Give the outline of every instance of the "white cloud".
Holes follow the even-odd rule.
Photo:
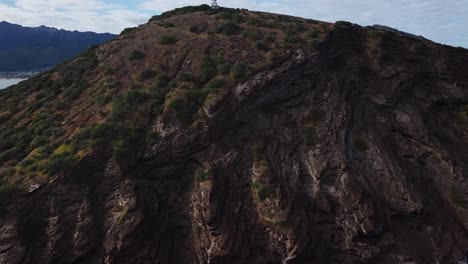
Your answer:
[[[382,24],[397,28],[401,30],[424,36],[438,42],[468,47],[468,32],[465,28],[468,24],[468,0],[325,0],[217,0],[221,6],[244,8],[275,13],[281,13],[333,22],[343,20],[354,22],[363,25]],[[9,0],[10,4],[1,4],[7,0],[0,0],[0,19],[24,25],[35,26],[42,24],[61,28],[93,31],[118,33],[124,28],[146,22],[152,15],[179,7],[190,5],[209,4],[211,0],[122,0],[116,1],[100,0]],[[131,3],[135,6],[133,9],[114,3],[123,2]]]
[[[13,4],[9,5],[0,3],[0,21],[4,20],[11,23],[15,23],[27,26],[35,26],[44,25],[71,30],[103,32],[119,33],[122,29],[140,24],[146,22],[150,15],[144,12],[135,10],[130,10],[123,6],[112,4],[97,0],[88,0],[84,3],[80,1],[72,0],[16,0]]]

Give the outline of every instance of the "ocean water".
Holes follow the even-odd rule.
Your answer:
[[[26,79],[17,79],[19,78],[11,79],[4,79],[0,78],[0,89],[3,89],[15,84],[20,83],[18,82],[22,81]]]

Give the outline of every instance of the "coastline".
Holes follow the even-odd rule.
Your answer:
[[[46,71],[51,69],[53,67],[48,67],[46,68],[36,69],[21,71],[0,71],[0,79],[27,79]]]

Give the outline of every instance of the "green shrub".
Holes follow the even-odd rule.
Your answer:
[[[232,62],[228,61],[223,61],[219,63],[218,64],[218,71],[223,75],[229,75],[231,71],[233,64],[232,66]]]
[[[69,155],[73,153],[74,151],[74,146],[69,144],[63,144],[57,148],[52,154],[58,156]]]
[[[368,36],[371,38],[375,39],[380,37],[384,34],[381,33],[383,32],[379,30],[374,28],[368,28],[367,31]]]
[[[212,8],[208,5],[205,4],[198,6],[188,6],[180,8],[177,8],[173,10],[165,12],[160,15],[154,16],[149,20],[150,22],[154,21],[158,21],[167,18],[177,15],[179,15],[196,12],[203,11],[210,11],[211,9]]]
[[[154,115],[159,115],[162,111],[164,108],[164,103],[166,99],[166,95],[171,90],[167,87],[170,79],[168,78],[163,77],[159,76],[157,82],[151,87],[149,96],[150,98],[150,105],[151,113]]]
[[[38,168],[37,168],[40,172],[45,173],[49,175],[54,175],[61,172],[67,172],[71,170],[74,165],[77,161],[75,157],[72,155],[56,155],[52,154],[48,159],[40,161],[38,164]]]
[[[299,44],[303,42],[304,41],[300,36],[290,32],[288,32],[285,36],[284,40],[286,43],[293,44]]]
[[[112,151],[113,157],[117,160],[121,160],[125,159],[131,155],[132,151],[131,145],[124,140],[118,140],[114,143],[113,148],[113,153]]]
[[[461,190],[455,187],[452,187],[449,194],[452,201],[457,207],[468,209],[468,199]]]
[[[465,105],[458,107],[454,110],[453,109],[452,113],[455,119],[456,122],[460,124],[468,124],[468,105]]]
[[[144,58],[145,56],[145,54],[140,51],[136,50],[132,50],[130,54],[129,55],[129,59],[132,60],[140,60]]]
[[[179,80],[185,82],[195,82],[197,81],[195,77],[191,73],[183,72],[184,73],[180,73],[178,77]]]
[[[167,28],[175,27],[175,25],[173,23],[169,22],[165,22],[158,24],[162,27]]]
[[[252,18],[247,21],[247,23],[248,25],[258,27],[271,28],[275,28],[276,26],[272,23],[264,20],[262,19]]]
[[[200,168],[195,171],[195,180],[199,182],[204,182],[209,180],[209,174],[207,170]]]
[[[204,32],[208,29],[208,25],[206,24],[201,24],[199,25],[191,25],[189,29],[191,33],[199,34]]]
[[[125,28],[121,33],[121,35],[124,35],[136,32],[138,29],[137,27],[134,27],[130,28]]]
[[[283,62],[291,55],[289,51],[285,50],[286,49],[276,47],[276,48],[272,50],[269,54],[269,60],[275,63],[279,63]]]
[[[175,99],[169,104],[170,108],[175,111],[177,119],[185,125],[189,124],[194,120],[194,116],[198,111],[205,100],[209,92],[204,89],[199,89],[197,90],[190,90],[185,92],[182,96]]]
[[[153,70],[149,69],[146,69],[142,71],[139,75],[139,79],[140,81],[144,81],[155,77],[157,76],[157,72]]]
[[[233,76],[234,79],[238,81],[242,80],[246,77],[248,72],[248,68],[246,64],[242,63],[239,63],[235,65],[232,72]]]
[[[202,61],[200,71],[200,81],[203,83],[205,83],[214,77],[217,73],[217,62],[213,58],[206,56]]]
[[[62,78],[55,84],[53,90],[57,89],[59,87],[64,89],[64,96],[66,100],[74,100],[78,98],[81,94],[89,85],[87,81],[86,75],[88,74],[98,66],[99,61],[96,55],[97,46],[93,46],[71,62],[62,66],[58,72]]]
[[[29,159],[25,159],[21,161],[18,165],[21,167],[25,168],[33,164],[34,162],[33,160]]]
[[[227,80],[219,79],[214,79],[207,84],[207,88],[208,92],[212,92],[219,88],[221,88],[225,86],[227,82],[225,81]]]
[[[251,185],[252,189],[253,189],[257,191],[262,187],[262,184],[255,180],[255,181],[252,182],[252,187]]]
[[[270,48],[262,41],[256,41],[255,44],[256,49],[263,51],[269,51]]]
[[[112,112],[111,116],[115,119],[115,118],[119,118],[126,114],[130,113],[135,112],[140,103],[142,103],[148,97],[147,93],[139,91],[140,90],[131,90],[126,93],[120,95],[113,101],[112,106]]]
[[[303,23],[299,22],[297,22],[296,24],[295,22],[294,29],[295,31],[301,33],[305,32],[306,30],[306,29]]]
[[[243,33],[243,36],[250,39],[255,40],[257,41],[262,40],[265,38],[265,32],[258,30],[248,30]]]
[[[311,30],[307,33],[307,37],[311,39],[315,39],[319,37],[319,32],[316,30]]]
[[[264,185],[260,187],[257,192],[257,196],[260,201],[264,201],[268,198],[272,197],[274,194],[274,190],[272,186],[270,185]]]
[[[226,35],[234,35],[239,34],[241,29],[240,26],[230,21],[223,23],[222,25],[218,27],[217,31],[218,33],[222,33]]]
[[[155,79],[154,86],[156,88],[162,88],[167,87],[169,83],[172,80],[166,75],[157,75],[159,76]]]
[[[169,45],[177,43],[178,41],[175,37],[166,35],[164,36],[162,36],[159,41],[159,44],[165,45]]]
[[[75,144],[80,146],[81,145],[90,143],[93,146],[100,149],[100,150],[111,151],[114,157],[121,159],[128,156],[131,153],[138,148],[145,138],[143,132],[138,129],[128,126],[124,126],[116,123],[104,122],[96,125],[91,128],[84,129],[77,134],[74,139]]]
[[[196,25],[191,25],[189,29],[190,32],[195,33],[199,33],[199,27]]]

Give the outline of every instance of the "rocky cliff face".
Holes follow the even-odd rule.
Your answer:
[[[291,44],[280,60],[265,60],[276,48],[261,53],[239,35],[218,36],[213,33],[193,33],[189,41],[181,35],[186,23],[206,23],[206,28],[224,13],[199,12],[159,18],[137,31],[134,37],[122,36],[96,51],[97,66],[83,72],[88,82],[82,93],[60,112],[59,126],[65,131],[53,139],[54,150],[47,156],[64,162],[63,153],[74,158],[70,164],[51,171],[39,163],[35,174],[22,168],[24,160],[40,151],[23,154],[23,161],[5,161],[3,171],[16,167],[7,176],[20,184],[8,193],[0,228],[0,263],[334,263],[450,263],[461,259],[468,242],[468,204],[466,199],[468,159],[468,51],[439,45],[428,41],[346,23],[328,24],[291,18],[292,22],[305,24],[304,31],[322,29],[313,46],[303,41]],[[244,61],[249,69],[242,78],[235,78],[238,66],[225,75],[219,68],[204,81],[193,81],[182,73],[193,73],[203,80],[207,57],[222,51],[227,62]],[[154,107],[154,84],[165,100],[156,110],[145,108],[146,99],[139,100],[137,106],[124,104],[131,112],[118,112],[120,96],[134,82],[141,86],[137,90],[148,89]],[[112,95],[113,103],[86,103],[104,77],[119,81]],[[161,74],[150,84],[141,75],[138,82],[131,75],[151,66],[159,73],[164,69],[168,80],[176,80],[161,93]],[[240,24],[245,36],[255,20],[279,21],[251,11],[228,12],[248,18]],[[197,100],[189,91],[203,91],[213,85],[213,79],[225,81],[216,91],[209,90],[201,103],[192,107]],[[47,89],[35,83],[26,83],[3,94],[3,98],[12,98],[14,92]],[[164,35],[167,30],[177,35],[170,47],[153,43],[154,37]],[[138,46],[142,60],[136,64],[118,62]],[[61,102],[71,84],[61,84],[54,100]],[[11,115],[5,122],[22,118],[28,128],[30,113]],[[61,80],[60,69],[39,78]],[[123,132],[116,124],[134,128],[139,133]],[[33,183],[39,188],[27,192],[23,187]],[[161,23],[172,23],[175,27],[160,27]],[[31,103],[38,99],[17,99]],[[113,68],[110,74],[103,67]]]

